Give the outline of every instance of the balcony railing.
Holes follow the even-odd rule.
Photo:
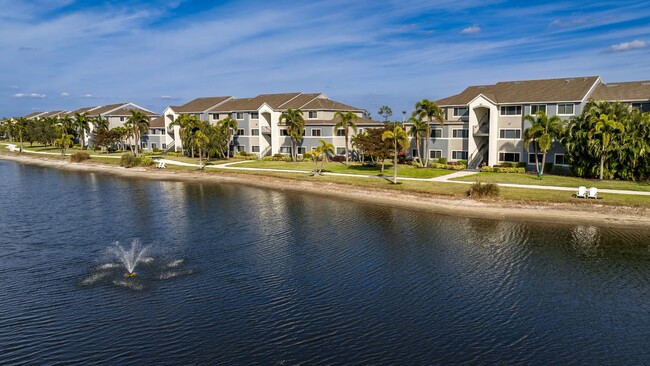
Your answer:
[[[271,128],[268,126],[262,126],[261,129],[262,134],[265,134],[270,135],[271,133]]]

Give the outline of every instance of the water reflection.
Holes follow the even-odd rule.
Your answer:
[[[571,242],[573,248],[579,256],[589,257],[591,258],[599,256],[599,251],[598,247],[600,242],[599,229],[594,226],[584,226],[581,225],[571,228]]]

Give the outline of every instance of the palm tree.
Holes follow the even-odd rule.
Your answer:
[[[133,153],[137,158],[140,145],[141,135],[147,132],[149,128],[150,121],[150,117],[145,114],[139,110],[130,110],[130,115],[125,123],[125,126],[134,140],[135,149],[132,148]]]
[[[600,157],[600,168],[599,179],[603,181],[604,167],[604,163],[609,154],[617,147],[613,142],[614,135],[624,132],[625,128],[623,124],[615,119],[615,116],[608,114],[601,114],[599,118],[588,133],[589,138],[598,142],[593,146],[597,149],[596,151]]]
[[[413,158],[418,162],[420,167],[423,167],[423,163],[421,151],[421,139],[425,136],[427,127],[426,126],[426,122],[418,115],[413,115],[406,121],[412,125],[409,130],[409,134],[415,139],[416,145],[417,156]],[[427,154],[427,152],[424,153]]]
[[[318,154],[321,155],[321,168],[319,172],[318,173],[320,174],[324,168],[324,163],[328,160],[328,156],[333,154],[335,153],[335,149],[334,145],[322,139],[319,140],[320,145],[315,149]]]
[[[233,140],[233,131],[236,131],[238,127],[237,121],[228,116],[226,118],[219,122],[219,126],[226,135],[228,143],[226,147],[226,158],[229,159],[230,157],[229,152],[230,154],[230,145]]]
[[[26,133],[30,123],[30,120],[24,117],[20,117],[15,121],[14,125],[14,129],[16,133],[17,133],[19,138],[20,146],[19,152],[23,154],[23,137]]]
[[[96,129],[101,130],[106,130],[106,132],[109,128],[109,121],[101,116],[102,115],[97,115],[99,116],[94,117],[92,121]]]
[[[68,147],[72,146],[74,137],[73,135],[68,134],[64,131],[65,132],[62,132],[61,138],[59,138],[55,140],[55,144],[59,146],[61,151],[61,155],[64,156],[65,152]]]
[[[544,167],[546,160],[547,153],[551,149],[553,142],[559,139],[563,134],[563,121],[556,115],[549,118],[544,111],[537,111],[536,116],[528,115],[524,116],[523,120],[531,122],[532,126],[524,130],[524,144],[527,151],[529,151],[530,143],[533,141],[536,166],[540,179],[544,172]],[[539,150],[542,152],[542,160],[541,167],[539,166],[538,157]]]
[[[430,124],[437,119],[442,127],[444,124],[444,113],[443,109],[439,107],[433,102],[426,99],[424,99],[416,103],[415,108],[415,114],[427,119],[426,130],[425,151],[428,152],[429,143],[431,135],[431,128]],[[429,166],[429,153],[425,154],[424,166]]]
[[[203,150],[204,148],[209,142],[210,141],[207,135],[199,129],[194,133],[194,137],[193,140],[199,151],[199,162],[200,170],[203,170],[204,166],[203,165]]]
[[[73,123],[75,128],[79,134],[80,138],[80,143],[83,150],[86,147],[85,140],[85,133],[90,131],[90,125],[89,127],[90,120],[87,113],[86,112],[82,113],[75,113]]]
[[[357,130],[356,122],[358,117],[355,113],[351,112],[344,112],[338,111],[334,114],[334,118],[339,120],[334,127],[334,131],[336,131],[340,128],[344,128],[345,144],[345,162],[347,166],[349,162],[348,157],[349,134],[349,130],[351,127],[355,134]]]
[[[394,172],[392,184],[397,184],[397,166],[398,154],[404,147],[408,146],[409,143],[407,134],[401,126],[395,126],[392,131],[390,130],[385,131],[382,135],[382,141],[390,141],[393,146],[393,168]]]
[[[123,126],[118,126],[112,129],[111,129],[118,137],[121,150],[124,150],[125,141],[128,137],[129,136],[129,132],[127,128]]]
[[[297,143],[302,141],[305,124],[303,113],[301,109],[293,109],[289,108],[287,111],[282,113],[279,118],[279,123],[282,123],[283,119],[286,126],[287,132],[291,139],[292,148],[291,153],[292,161],[296,162],[297,158]]]

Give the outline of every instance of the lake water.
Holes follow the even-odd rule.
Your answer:
[[[258,364],[262,365],[371,364],[649,364],[650,356],[650,229],[613,229],[574,224],[558,225],[460,218],[288,192],[215,184],[148,181],[90,173],[71,172],[0,161],[0,364]],[[149,247],[144,262],[136,266],[137,278],[123,278],[124,270],[109,251],[116,241],[127,248],[135,238]]]

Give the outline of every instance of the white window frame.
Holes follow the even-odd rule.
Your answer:
[[[452,113],[453,117],[462,117],[469,114],[469,107],[453,107],[453,109]],[[461,109],[465,109],[465,113],[461,114],[457,114],[456,111]]]
[[[341,146],[336,146],[335,149],[335,154],[338,156],[345,156],[345,147]],[[340,148],[342,152],[339,155],[339,150]]]
[[[157,149],[157,145],[154,141],[153,143],[152,141],[151,146],[152,151],[153,149]]]
[[[142,142],[141,144],[141,148],[146,149],[147,147],[147,142]]]
[[[455,161],[462,160],[467,160],[468,154],[468,152],[464,150],[452,150],[451,153],[451,160]],[[459,153],[457,152],[463,153],[467,156],[463,159],[464,158],[454,158],[454,153]]]
[[[254,136],[259,136],[260,134],[260,129],[258,128],[255,128],[251,129],[251,135]]]
[[[443,129],[441,128],[433,128],[429,131],[431,131],[431,135],[430,138],[442,138],[443,134]],[[440,136],[435,136],[436,131],[440,131]]]
[[[468,138],[469,136],[469,130],[467,129],[461,128],[459,129],[452,129],[452,138]],[[454,136],[456,133],[456,131],[466,131],[466,136],[462,136],[460,137]]]
[[[219,113],[212,113],[211,116],[213,120],[219,120]]]
[[[345,135],[345,129],[343,128],[338,128],[335,132],[335,136],[340,137],[344,137]],[[341,134],[338,133],[341,132]]]
[[[521,105],[503,105],[505,106],[500,106],[499,111],[499,116],[507,116],[505,117],[511,116],[509,117],[516,116],[521,116],[523,111],[523,106]],[[509,107],[514,107],[516,113],[517,106],[519,109],[519,113],[517,114],[503,114],[503,108],[507,108],[506,109]]]
[[[236,132],[236,136],[245,136],[245,134],[246,132],[244,128],[238,128]],[[242,132],[240,135],[240,131]]]
[[[364,130],[363,128],[358,128],[357,130],[357,134],[363,134]]]
[[[521,139],[521,129],[513,128],[502,128],[500,129],[499,130],[499,135],[498,139],[507,140],[514,140]],[[519,131],[519,137],[501,137],[502,130],[503,131]]]
[[[530,109],[531,107],[531,111],[530,114],[533,115],[534,115],[538,112],[533,112],[533,107],[537,107],[538,109],[543,106],[543,111],[546,115],[547,111],[547,105],[545,104],[531,104]]]
[[[166,150],[167,146],[167,144],[166,143],[162,143],[162,150]]]
[[[260,146],[258,145],[252,145],[252,151],[250,152],[255,153],[259,153],[260,151]]]
[[[308,119],[317,119],[318,117],[318,111],[308,111]],[[313,112],[313,117],[312,115]]]
[[[245,145],[242,145],[238,144],[235,149],[236,152],[246,152],[246,150]]]
[[[244,113],[242,112],[236,112],[236,120],[243,120],[244,118]]]
[[[501,151],[499,151],[498,154],[498,162],[501,163],[517,163],[521,162],[521,153],[519,152]],[[506,161],[501,159],[501,154],[514,154],[518,155],[518,159],[515,161]]]
[[[571,116],[575,114],[575,105],[572,103],[561,103],[557,104],[557,114],[561,116]],[[571,113],[560,113],[560,106],[571,106]]]
[[[259,119],[259,112],[250,112],[250,119]]]
[[[566,155],[562,153],[563,154],[557,153],[555,153],[553,159],[553,165],[562,166],[568,166],[571,164],[567,164],[566,161]],[[565,163],[563,164],[556,164],[555,162],[558,155],[564,156],[563,157],[563,161],[565,161]]]
[[[535,164],[535,160],[534,158],[535,154],[533,153],[529,153],[528,156],[528,163],[529,165],[533,165]],[[541,162],[542,160],[543,155],[542,153],[538,153],[538,161]]]
[[[288,130],[286,129],[280,129],[280,136],[284,136],[286,137],[290,136],[288,134]]]
[[[442,150],[436,149],[429,149],[429,159],[437,159],[442,158]],[[432,156],[432,152],[439,152],[440,154],[440,156],[438,157],[434,157]]]
[[[322,130],[319,128],[315,129],[317,128],[312,128],[311,131],[311,135],[309,136],[314,137],[321,137],[322,135]],[[318,131],[318,134],[314,135],[315,131]]]
[[[279,151],[280,154],[291,154],[291,146],[280,146]]]
[[[306,153],[306,147],[304,146],[297,146],[297,153],[298,155],[302,155]]]

